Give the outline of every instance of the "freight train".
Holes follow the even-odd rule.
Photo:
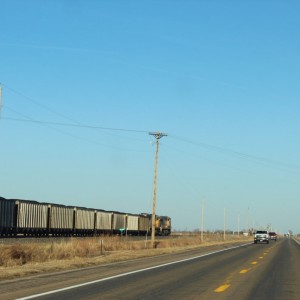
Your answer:
[[[0,237],[7,237],[30,236],[40,237],[45,236],[93,236],[107,234],[115,234],[142,235],[151,234],[151,214],[133,214],[114,211],[107,211],[99,209],[71,206],[49,203],[44,203],[35,201],[14,199],[7,199],[0,197]],[[171,218],[167,216],[156,216],[156,222],[155,231],[156,235],[170,235],[171,231]]]

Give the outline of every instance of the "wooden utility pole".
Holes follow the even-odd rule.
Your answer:
[[[249,234],[250,227],[249,226],[249,208],[248,206],[247,215],[247,234]]]
[[[202,214],[201,229],[201,242],[203,242],[204,238],[203,239],[204,224],[204,203],[202,199]]]
[[[153,249],[155,246],[155,229],[156,209],[156,199],[157,181],[157,177],[158,161],[159,145],[159,141],[163,136],[167,136],[168,135],[163,133],[157,132],[150,132],[149,135],[153,135],[156,139],[156,154],[155,158],[154,177],[154,181],[153,200],[152,218],[151,235],[151,244]]]
[[[225,241],[226,237],[226,208],[224,208],[224,235],[223,236]]]
[[[238,236],[239,238],[240,226],[240,212],[238,215]]]

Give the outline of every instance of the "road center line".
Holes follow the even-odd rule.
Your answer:
[[[138,270],[125,273],[108,277],[88,282],[76,285],[71,286],[64,288],[58,289],[43,293],[31,295],[26,297],[19,298],[16,300],[24,300],[31,299],[39,297],[56,293],[72,289],[89,285],[118,278],[142,272],[159,268],[179,263],[197,259],[201,258],[215,254],[224,252],[243,247],[253,244],[246,243],[248,244],[244,244],[237,246],[225,249],[215,251],[201,255],[181,260],[163,264]]]
[[[229,284],[225,284],[223,285],[222,285],[216,289],[214,291],[218,293],[223,292],[228,288],[231,286]]]
[[[249,271],[251,270],[249,269],[244,269],[242,270],[238,273],[243,274],[244,274],[248,272]]]

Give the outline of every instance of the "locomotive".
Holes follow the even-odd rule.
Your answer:
[[[140,235],[151,234],[151,214],[134,214],[115,211],[107,211],[100,209],[72,206],[67,206],[59,204],[38,202],[37,201],[14,199],[7,199],[0,197],[0,237],[32,236],[39,237],[43,236],[47,237],[54,236],[93,236],[107,234],[117,234]],[[156,235],[171,235],[171,218],[167,216],[156,216],[155,231]]]

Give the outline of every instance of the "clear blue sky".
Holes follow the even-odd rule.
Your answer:
[[[300,122],[300,32],[300,1],[99,1],[26,1],[2,0],[1,4],[0,59],[0,80],[3,92],[0,126],[0,196],[137,213],[152,211],[152,204],[155,146],[147,131],[162,131],[170,135],[160,140],[157,200],[157,214],[172,216],[174,230],[193,230],[201,227],[201,202],[205,203],[205,230],[223,229],[223,214],[226,207],[227,227],[236,231],[240,215],[240,228],[246,228],[248,219],[251,227],[271,226],[275,230],[300,232],[300,142],[299,138]],[[82,127],[81,125],[94,126],[99,129]],[[106,130],[102,128],[123,129],[119,130]],[[71,127],[62,124],[79,125]]]

